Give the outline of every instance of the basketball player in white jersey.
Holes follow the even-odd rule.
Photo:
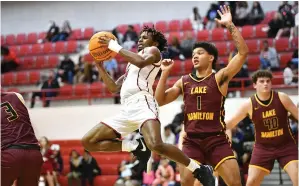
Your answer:
[[[161,138],[158,106],[154,97],[152,86],[157,75],[160,69],[161,61],[162,57],[160,52],[166,47],[167,42],[163,34],[153,28],[144,27],[141,33],[138,43],[138,54],[132,52],[124,49],[116,41],[104,36],[98,39],[101,44],[107,44],[109,49],[119,54],[129,62],[126,69],[126,73],[115,82],[111,78],[104,69],[101,62],[97,62],[99,73],[107,87],[112,93],[116,93],[120,91],[121,101],[123,107],[120,113],[116,114],[113,118],[106,119],[101,122],[92,129],[83,137],[82,142],[85,148],[89,151],[104,151],[108,152],[117,151],[123,151],[132,152],[140,161],[145,166],[149,161],[152,151],[153,151],[187,167],[200,182],[205,186],[215,185],[215,179],[212,174],[212,168],[208,166],[198,164],[193,160],[189,158],[181,151],[177,147],[173,145],[163,143]],[[134,141],[125,140],[121,140],[121,138],[138,129],[144,137]],[[151,164],[152,163],[148,163],[148,170]]]

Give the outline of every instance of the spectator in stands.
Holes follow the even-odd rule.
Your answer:
[[[296,84],[295,81],[296,81],[294,72],[293,71],[295,70],[294,63],[293,65],[292,61],[289,61],[287,64],[287,65],[283,72],[284,82],[285,85],[292,85]]]
[[[101,175],[101,170],[95,158],[91,156],[89,152],[85,150],[83,155],[82,166],[82,175],[81,179],[82,183],[82,186],[86,186],[86,181],[88,181],[89,185],[90,186],[94,186],[94,178],[99,175]]]
[[[268,24],[269,25],[261,29],[265,32],[267,32],[268,37],[271,38],[275,38],[277,35],[279,30],[283,28],[284,27],[284,23],[281,15],[279,12],[276,12],[273,18]]]
[[[36,97],[40,97],[41,98],[43,102],[43,106],[45,107],[49,107],[50,105],[50,99],[47,98],[56,97],[58,94],[57,88],[58,90],[60,87],[59,83],[58,82],[55,78],[55,74],[53,70],[51,70],[48,75],[48,80],[44,81],[41,88],[42,91],[45,90],[46,92],[33,92],[31,100],[31,108],[33,108],[35,104],[35,99]],[[51,89],[55,89],[57,90],[50,91],[48,90]]]
[[[207,30],[211,30],[215,28],[216,26],[215,18],[216,18],[218,14],[217,12],[218,8],[217,4],[212,3],[210,8],[207,13],[206,17],[207,21],[206,28]]]
[[[81,83],[85,82],[85,80],[86,78],[84,73],[85,65],[89,63],[82,60],[85,58],[81,55],[80,54],[78,61],[78,62],[75,66],[75,83]]]
[[[252,8],[249,14],[249,20],[252,25],[255,25],[260,23],[264,18],[265,17],[264,12],[259,2],[258,1],[254,1],[252,7]]]
[[[116,37],[119,44],[122,45],[123,39],[124,38],[123,34],[119,32],[117,28],[115,28],[112,30],[112,34]]]
[[[180,47],[181,45],[181,50],[183,55],[187,58],[191,58],[192,56],[192,51],[193,47],[196,42],[196,39],[193,37],[192,32],[188,32],[187,31],[186,36],[182,41]]]
[[[64,21],[59,33],[57,35],[53,36],[52,41],[52,42],[61,41],[66,41],[69,36],[71,35],[72,31],[70,24],[68,20]]]
[[[156,175],[156,179],[154,181],[152,185],[155,186],[161,185],[164,186],[174,186],[175,183],[174,178],[175,175],[173,167],[170,165],[169,164],[169,160],[165,158],[161,158],[160,163],[157,170],[155,174]]]
[[[279,61],[276,49],[273,47],[269,47],[269,45],[268,40],[264,40],[263,43],[263,49],[261,51],[260,56],[261,68],[264,69],[270,69],[274,71],[277,70],[279,70]]]
[[[54,170],[54,156],[53,152],[50,148],[50,144],[48,139],[45,137],[41,137],[40,141],[39,141],[41,149],[41,155],[42,153],[44,163],[43,164],[41,170],[41,178],[42,176],[44,181],[45,180],[48,185],[49,186],[54,186],[54,178],[53,174]]]
[[[75,72],[75,65],[71,58],[70,59],[68,55],[65,55],[64,58],[63,62],[62,60],[60,66],[58,70],[58,76],[63,80],[61,81],[66,82],[70,84],[73,84],[73,79]]]
[[[18,68],[19,65],[18,60],[15,53],[12,51],[8,49],[10,48],[3,46],[1,46],[1,73],[4,73],[14,71]]]
[[[104,67],[109,74],[112,78],[113,79],[115,80],[118,72],[118,64],[115,58],[110,59],[112,60],[104,61]]]
[[[49,30],[48,30],[46,35],[45,42],[52,42],[52,39],[59,34],[59,28],[54,21],[50,20],[50,26]]]
[[[142,176],[143,168],[144,167],[140,166],[139,160],[137,160],[131,153],[130,156],[130,162],[122,161],[120,166],[119,169],[120,176],[119,177],[115,184],[115,186],[139,186],[142,181]]]
[[[202,30],[203,30],[203,22],[202,18],[199,13],[199,11],[197,7],[193,7],[193,12],[190,17],[190,21],[192,25],[193,30],[197,31]]]
[[[283,23],[283,28],[280,29],[277,34],[275,38],[275,39],[279,39],[281,36],[286,35],[290,36],[290,38],[288,39],[292,40],[294,35],[295,19],[292,10],[293,9],[292,5],[288,4],[288,1],[283,1],[281,6],[279,7],[278,12],[282,15],[282,19],[284,24]]]
[[[53,150],[54,158],[54,172],[53,170],[54,181],[55,185],[58,186],[60,185],[58,180],[58,176],[61,175],[62,175],[63,169],[63,160],[61,156],[60,150],[60,146],[57,144],[52,144],[51,147],[52,152]]]
[[[164,127],[164,134],[162,135],[162,139],[164,143],[166,143],[174,145],[176,144],[176,138],[174,134],[171,129],[171,125],[168,125]]]
[[[245,1],[238,1],[236,5],[235,16],[235,25],[238,26],[243,26],[247,24],[248,24],[248,13],[247,9],[248,7],[248,3]]]
[[[70,154],[70,171],[67,175],[68,179],[68,186],[80,185],[81,184],[82,168],[82,156],[80,156],[79,152],[75,150],[72,150]]]
[[[125,33],[123,40],[123,47],[129,50],[133,48],[136,44],[138,40],[138,35],[134,29],[133,25],[128,25],[128,28],[126,32]]]
[[[182,52],[179,40],[177,37],[173,37],[172,40],[172,41],[168,48],[169,57],[172,59],[176,59],[178,58],[182,60],[185,60],[185,58],[183,54],[182,53]]]

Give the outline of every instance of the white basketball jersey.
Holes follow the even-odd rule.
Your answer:
[[[148,92],[149,94],[154,95],[153,89],[152,87],[154,83],[156,77],[160,69],[161,61],[157,63],[153,64],[140,68],[130,63],[127,64],[126,71],[124,81],[122,85],[120,94],[121,96],[121,100],[123,100],[129,97],[142,91]],[[137,54],[141,55],[143,51],[141,51]]]

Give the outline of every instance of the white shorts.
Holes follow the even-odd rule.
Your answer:
[[[156,101],[152,95],[148,94],[144,95],[145,94],[141,94],[137,95],[134,95],[125,100],[122,106],[120,113],[113,117],[106,119],[101,122],[111,128],[122,137],[123,137],[141,128],[144,123],[148,120],[159,120],[159,110],[158,105]]]

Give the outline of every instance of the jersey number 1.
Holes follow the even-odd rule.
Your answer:
[[[19,118],[17,117],[19,117],[17,113],[9,102],[3,102],[5,103],[1,103],[1,109],[5,109],[5,111],[9,116],[7,118],[8,121],[11,122],[17,119]]]
[[[201,110],[201,96],[197,96],[197,109],[200,110]]]

